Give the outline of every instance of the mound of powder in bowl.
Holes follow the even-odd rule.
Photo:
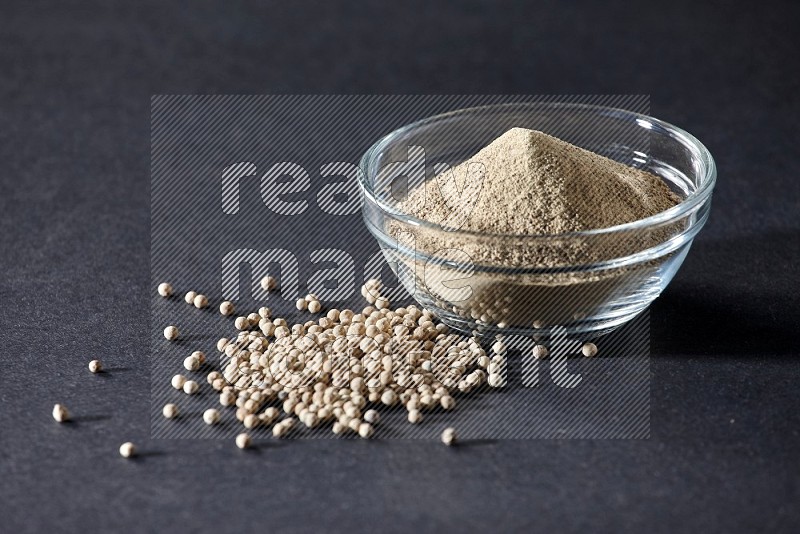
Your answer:
[[[575,232],[612,227],[646,218],[675,206],[681,200],[659,177],[612,160],[537,131],[514,127],[465,161],[410,190],[406,198],[396,204],[398,210],[434,224],[426,226],[396,218],[388,219],[386,231],[399,245],[393,254],[405,277],[413,277],[417,296],[428,305],[459,316],[466,324],[489,325],[496,324],[539,330],[547,325],[565,324],[594,314],[609,302],[624,296],[654,274],[663,258],[602,269],[585,269],[581,266],[627,257],[658,246],[680,229],[674,224],[588,235]],[[439,282],[461,278],[461,284]]]
[[[399,210],[447,229],[489,234],[551,235],[605,228],[646,218],[675,206],[681,200],[659,177],[612,160],[535,130],[514,127],[470,158],[410,191],[407,198],[396,205]],[[465,250],[475,262],[511,266],[549,266],[590,262],[627,254],[652,244],[653,236],[635,235],[629,243],[617,236],[606,245],[593,243],[591,251],[578,240],[562,243],[548,243],[543,248],[531,247],[527,252],[513,247],[507,251],[486,241],[465,239],[453,232],[413,231],[416,247],[424,251],[438,250],[445,246]]]

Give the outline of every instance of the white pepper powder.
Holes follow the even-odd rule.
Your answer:
[[[680,199],[655,175],[617,162],[538,131],[521,128],[512,128],[470,158],[430,183],[426,182],[410,191],[407,199],[399,204],[400,210],[436,224],[461,223],[456,226],[462,230],[492,234],[550,235],[604,228],[642,219],[673,207]],[[474,261],[497,265],[560,265],[570,253],[563,245],[546,250],[517,247],[507,249],[483,246],[479,243],[454,239],[448,243],[442,243],[442,236],[417,232],[416,237],[421,250],[440,250],[444,247],[464,250]],[[464,213],[455,213],[453,199],[461,198],[465,178],[477,168],[484,170],[475,205]]]

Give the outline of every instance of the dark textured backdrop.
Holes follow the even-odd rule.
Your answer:
[[[796,146],[800,73],[796,67],[798,7],[786,1],[749,6],[722,2],[609,3],[599,8],[588,2],[460,2],[448,8],[417,1],[397,3],[226,3],[100,2],[4,2],[0,7],[0,345],[0,527],[4,531],[159,529],[299,532],[314,529],[408,531],[534,530],[609,531],[796,531],[800,522],[800,399],[797,333],[800,244],[800,177]],[[267,446],[246,455],[226,442],[149,442],[149,106],[151,93],[649,93],[654,115],[688,129],[708,145],[720,167],[711,220],[673,284],[651,310],[653,356],[651,440],[645,441],[507,441],[469,445],[453,451],[430,442],[297,442]],[[56,398],[84,417],[68,427],[54,424],[49,414]],[[134,462],[122,461],[115,451],[123,437],[141,443],[150,453]],[[114,372],[87,383],[86,361],[98,354]]]

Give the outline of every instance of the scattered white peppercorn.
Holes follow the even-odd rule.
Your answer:
[[[231,391],[226,391],[221,392],[223,393],[220,396],[220,404],[227,407],[235,404],[236,400],[236,395]]]
[[[252,429],[259,425],[261,422],[256,414],[250,413],[245,416],[243,420],[243,425],[248,429]]]
[[[354,432],[358,432],[359,428],[362,423],[360,419],[353,417],[355,418],[350,418],[348,424],[349,429],[353,431]]]
[[[487,382],[490,387],[497,388],[505,386],[505,379],[503,375],[499,373],[490,373],[488,376]]]
[[[265,276],[261,281],[261,287],[266,291],[270,291],[274,290],[277,286],[277,281],[274,277],[270,276]]]
[[[248,433],[241,433],[236,436],[235,441],[237,447],[241,449],[248,449],[251,445],[251,439]]]
[[[183,364],[184,368],[189,371],[196,371],[199,369],[200,365],[199,359],[195,355],[190,355],[184,359]]]
[[[194,304],[194,300],[197,295],[197,293],[193,291],[188,291],[185,295],[184,299],[187,304]]]
[[[204,411],[202,416],[204,421],[207,425],[213,425],[220,421],[220,415],[218,410],[211,408]]]
[[[160,296],[167,298],[173,294],[173,290],[172,286],[168,283],[160,283],[157,290]]]
[[[164,406],[162,410],[163,416],[168,419],[172,419],[178,416],[179,411],[177,405],[170,403]]]
[[[363,417],[365,422],[372,424],[377,424],[380,420],[380,416],[379,412],[373,409],[370,409],[365,412]]]
[[[455,442],[457,437],[456,432],[454,428],[446,428],[441,435],[441,440],[444,444],[448,446],[452,446]]]
[[[323,316],[294,324],[272,314],[268,307],[237,317],[234,323],[239,332],[231,338],[219,338],[215,348],[225,356],[220,369],[206,373],[206,381],[219,396],[220,405],[234,409],[236,418],[247,430],[271,424],[274,437],[282,437],[298,422],[311,429],[323,424],[331,425],[335,434],[352,432],[363,437],[372,437],[380,418],[379,412],[370,407],[402,405],[408,412],[408,420],[413,424],[422,422],[424,412],[438,408],[449,410],[455,407],[454,393],[467,392],[487,382],[495,388],[505,384],[506,352],[501,336],[497,337],[494,354],[487,355],[476,338],[466,338],[451,332],[428,311],[413,305],[392,309],[388,297],[380,295],[381,283],[372,279],[361,289],[369,303],[363,310],[329,310],[325,313],[317,295],[309,294],[295,302],[296,308]],[[199,391],[198,383],[176,374],[172,386],[189,394]],[[206,354],[196,351],[183,361],[186,370],[195,371],[204,364]],[[219,421],[220,412],[209,408],[203,414],[204,423]],[[220,304],[221,315],[233,315],[235,308],[231,301]],[[261,285],[267,290],[278,287],[274,279]],[[327,355],[346,356],[343,365]],[[282,413],[287,417],[276,424]]]
[[[281,422],[272,427],[272,431],[273,435],[275,438],[279,438],[283,436],[288,430],[288,428]]]
[[[172,377],[171,382],[172,387],[178,390],[182,390],[187,379],[183,375],[177,374]]]
[[[371,424],[365,422],[360,424],[358,428],[358,432],[361,438],[367,439],[371,438],[374,433],[374,430]]]
[[[532,354],[535,359],[543,359],[547,357],[549,353],[548,349],[543,345],[538,344],[533,347]]]
[[[174,326],[169,326],[164,329],[164,336],[167,340],[171,341],[175,340],[179,336],[179,332],[177,328]]]
[[[207,297],[201,294],[197,294],[193,300],[193,302],[194,306],[199,309],[203,309],[207,307],[208,305],[208,301]]]
[[[102,364],[100,360],[92,360],[91,362],[90,360],[88,367],[91,373],[100,373],[102,370]]]
[[[228,316],[234,313],[235,307],[233,303],[229,301],[225,301],[220,304],[219,308],[220,312],[223,316]]]
[[[274,332],[274,336],[277,338],[281,338],[288,337],[291,333],[291,331],[285,326],[279,326],[275,328]]]
[[[125,458],[131,458],[135,456],[136,452],[136,448],[134,444],[130,442],[125,442],[120,446],[119,451],[120,455]]]
[[[53,418],[58,422],[61,423],[69,421],[70,417],[69,411],[64,405],[60,404],[55,404],[52,413]]]
[[[455,401],[453,397],[449,395],[443,395],[440,400],[441,407],[445,410],[452,410],[455,406]]]
[[[394,405],[397,400],[397,396],[394,390],[388,389],[382,393],[380,400],[385,406],[390,406]]]
[[[594,357],[598,351],[597,346],[593,343],[585,343],[581,348],[582,354],[586,357]]]

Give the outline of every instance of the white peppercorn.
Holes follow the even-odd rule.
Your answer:
[[[207,375],[206,379],[208,384],[212,385],[215,381],[222,378],[222,374],[217,371],[212,371]]]
[[[543,359],[547,357],[549,353],[548,349],[544,345],[537,344],[533,348],[532,352],[535,359]]]
[[[53,418],[60,423],[64,422],[69,421],[70,417],[69,411],[64,405],[60,404],[55,404],[52,413]]]
[[[91,373],[98,373],[102,371],[102,364],[100,360],[92,360],[91,362],[90,360],[88,367]]]
[[[487,382],[490,387],[498,388],[504,386],[506,382],[505,377],[500,373],[490,373],[487,378]]]
[[[397,395],[394,390],[388,389],[381,394],[381,399],[380,399],[383,404],[387,406],[391,406],[395,404],[397,400]]]
[[[594,357],[598,351],[597,346],[593,343],[585,343],[581,348],[582,354],[586,357]]]
[[[358,432],[361,438],[367,439],[371,438],[374,433],[374,430],[371,424],[365,422],[360,424],[358,428]]]
[[[251,445],[251,440],[250,436],[246,433],[241,433],[235,437],[235,442],[237,447],[241,449],[248,449]]]
[[[250,413],[244,417],[243,424],[247,429],[252,429],[256,427],[261,422],[257,415]]]
[[[448,446],[452,446],[455,442],[457,437],[456,432],[454,428],[446,428],[442,433],[441,440],[444,444]]]
[[[284,422],[281,422],[272,427],[272,433],[275,438],[279,438],[283,436],[288,430],[287,426],[282,423]]]
[[[196,393],[198,391],[199,387],[199,386],[196,381],[191,380],[189,380],[184,383],[183,388],[184,393],[191,395]]]
[[[220,421],[220,415],[218,410],[211,408],[204,411],[202,416],[204,422],[208,425],[213,425]]]
[[[199,309],[203,309],[208,306],[208,301],[207,297],[201,294],[197,294],[193,300],[193,302],[194,306]]]
[[[354,432],[358,432],[362,422],[360,418],[349,418],[348,423],[348,428]]]
[[[266,291],[271,291],[277,287],[277,281],[274,277],[270,276],[265,276],[261,281],[261,287]]]
[[[184,359],[183,364],[184,368],[190,371],[196,371],[199,369],[200,365],[199,359],[195,355],[190,355]]]
[[[174,326],[169,326],[164,329],[164,336],[167,340],[171,341],[175,340],[179,336],[179,332],[177,328]]]
[[[172,286],[168,283],[160,283],[157,290],[162,297],[167,298],[171,296],[173,292],[173,290]]]
[[[220,304],[219,309],[220,313],[224,316],[228,316],[234,313],[235,309],[235,305],[229,301],[224,301]]]
[[[339,317],[339,322],[343,325],[347,325],[351,323],[354,316],[354,312],[348,309],[340,310]]]
[[[365,422],[372,424],[377,424],[380,420],[380,416],[379,412],[373,409],[370,409],[365,412],[363,417]]]
[[[177,405],[170,403],[163,406],[162,413],[165,418],[170,419],[177,417],[179,411]]]
[[[320,302],[317,300],[313,300],[308,303],[308,311],[311,313],[315,314],[320,312],[322,307]]]
[[[289,336],[291,333],[288,327],[284,326],[279,326],[277,327],[276,327],[273,333],[276,338],[281,338]]]
[[[125,458],[130,458],[136,455],[136,449],[134,444],[130,442],[125,442],[120,446],[119,451],[120,455]]]
[[[173,376],[171,380],[171,384],[175,389],[179,390],[183,389],[185,382],[186,384],[186,378],[182,375],[178,374]]]
[[[315,428],[319,421],[319,416],[315,413],[309,410],[310,411],[305,411],[303,416],[300,420],[309,428]]]
[[[184,299],[187,304],[193,304],[194,300],[197,295],[197,293],[193,291],[188,291],[185,295]]]
[[[421,423],[422,419],[422,414],[420,410],[416,409],[411,409],[408,413],[408,421],[413,424]]]
[[[236,395],[232,391],[226,390],[220,394],[220,404],[227,407],[235,404],[236,400]]]
[[[365,282],[363,287],[369,290],[379,291],[382,287],[382,283],[380,279],[372,278]]]
[[[440,399],[440,403],[441,407],[445,410],[452,410],[455,406],[455,401],[453,397],[449,395],[443,395]]]

